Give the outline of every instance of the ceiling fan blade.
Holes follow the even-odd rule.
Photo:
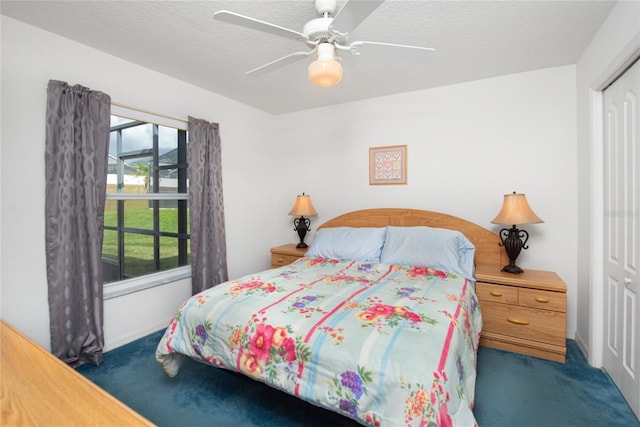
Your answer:
[[[302,59],[307,57],[317,51],[317,47],[308,52],[296,52],[275,60],[263,65],[253,69],[245,73],[247,75],[258,76],[263,75],[274,70]]]
[[[398,44],[374,42],[362,41],[356,41],[349,45],[350,52],[355,55],[379,56],[383,56],[387,58],[417,62],[421,62],[429,58],[436,50],[431,48]]]
[[[273,24],[225,10],[214,12],[214,19],[249,28],[298,41],[300,40],[307,41],[307,36],[300,32]]]
[[[334,34],[342,36],[345,36],[350,33],[376,9],[385,1],[383,0],[347,0],[341,9],[338,11],[329,27],[329,31]]]

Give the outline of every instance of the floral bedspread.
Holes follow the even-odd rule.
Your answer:
[[[221,368],[240,372],[295,396],[372,426],[476,426],[472,411],[475,390],[477,350],[481,328],[481,315],[472,283],[451,273],[416,267],[306,257],[286,266],[230,281],[197,294],[184,302],[171,322],[157,348],[156,357],[170,376],[175,376],[185,355]]]

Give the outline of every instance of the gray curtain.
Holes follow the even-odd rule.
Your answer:
[[[103,324],[103,281],[101,259],[110,130],[110,96],[78,85],[72,87],[64,82],[51,80],[48,85],[45,152],[46,176],[45,215],[46,258],[52,353],[71,366],[78,366],[85,363],[100,364],[103,359],[102,349],[104,345]]]
[[[188,154],[188,162],[190,220],[192,287],[193,294],[197,293],[227,280],[226,243],[223,198],[221,162],[221,144],[218,124],[189,117],[188,124],[189,139]]]

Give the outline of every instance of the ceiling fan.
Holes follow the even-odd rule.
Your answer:
[[[396,59],[422,60],[436,49],[425,47],[367,41],[349,41],[349,34],[376,9],[382,4],[385,0],[347,0],[336,14],[338,0],[315,0],[315,7],[319,17],[306,23],[301,32],[225,10],[214,12],[214,19],[250,28],[305,43],[312,50],[295,52],[248,71],[247,75],[261,75],[317,53],[317,59],[308,66],[308,76],[311,82],[322,87],[330,87],[342,81],[343,70],[342,63],[337,51],[349,52],[354,55],[382,55]]]

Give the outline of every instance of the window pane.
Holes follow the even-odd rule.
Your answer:
[[[114,126],[134,122],[135,120],[127,118],[112,115],[110,120],[111,126]]]
[[[186,201],[170,200],[162,200],[160,203],[159,219],[160,227],[160,231],[176,233],[180,232],[179,225],[179,211],[177,207],[179,203],[186,203]],[[189,234],[190,226],[189,210],[187,208],[187,214],[184,220],[186,228],[186,233]]]
[[[118,156],[117,145],[117,141],[118,133],[112,131],[110,134],[109,150],[108,161],[108,174],[116,176],[117,172],[117,160]],[[114,116],[111,116],[113,120]]]
[[[124,278],[136,277],[155,272],[154,263],[154,240],[153,236],[144,235],[132,233],[125,233],[124,240],[124,253],[125,257],[124,264]]]
[[[105,230],[103,236],[103,244],[102,257],[117,261],[118,257],[117,240],[117,231],[111,230]]]
[[[153,157],[150,156],[146,157],[140,157],[124,160],[124,173],[123,177],[124,187],[124,193],[142,194],[146,194],[148,191],[150,179],[150,174],[152,167],[152,163]]]
[[[160,169],[160,193],[177,193],[178,191],[177,168],[170,169]]]
[[[117,192],[117,175],[114,173],[113,175],[110,171],[107,177],[107,186],[106,193],[108,194],[112,194]]]
[[[170,128],[162,126],[159,126],[158,132],[159,138],[159,159],[161,165],[169,161],[169,159],[175,159],[169,164],[176,164],[177,157],[175,153],[177,153],[178,143],[177,136],[178,130],[174,128]]]
[[[125,153],[134,152],[147,149],[153,149],[153,125],[149,123],[145,123],[138,126],[127,128],[122,130],[122,152]]]
[[[178,201],[174,200],[161,200],[160,203],[159,219],[160,227],[160,231],[165,232],[171,232],[178,233],[178,212],[177,205]]]
[[[103,278],[104,283],[107,283],[119,280],[118,252],[117,247],[117,231],[105,230],[104,234],[102,258]]]
[[[117,200],[106,200],[105,204],[104,221],[104,225],[107,226],[117,227]]]
[[[187,240],[187,258],[186,263],[181,264],[179,256],[179,245],[180,239],[172,237],[160,237],[160,266],[161,270],[166,270],[178,267],[182,265],[190,265],[191,256],[190,249],[190,240]]]
[[[112,131],[110,134],[109,152],[108,159],[107,191],[107,193],[115,193],[117,190],[118,157],[117,144],[117,132]],[[113,125],[114,116],[111,116]]]
[[[134,228],[148,230],[153,230],[153,201],[149,200],[126,200],[124,203],[124,226],[127,228]]]
[[[178,249],[178,239],[171,237],[160,237],[160,266],[161,270],[165,270],[178,267],[179,266]]]

